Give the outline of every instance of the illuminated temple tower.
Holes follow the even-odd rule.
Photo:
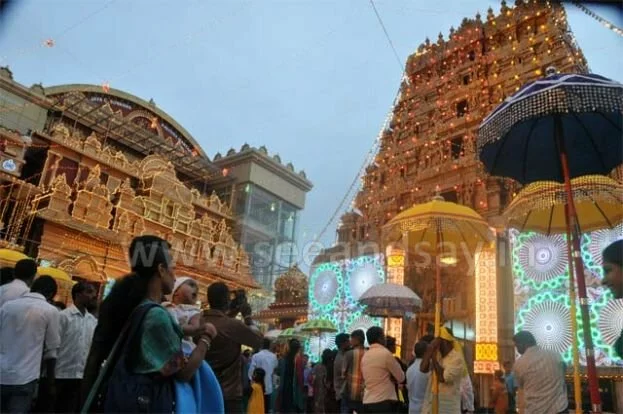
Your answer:
[[[399,332],[403,358],[408,358],[415,340],[427,331],[433,319],[434,269],[421,264],[422,259],[400,245],[389,246],[382,234],[382,226],[397,214],[415,204],[429,201],[437,193],[447,200],[470,206],[486,218],[497,233],[496,249],[480,256],[475,265],[476,279],[463,255],[459,254],[458,263],[446,265],[442,270],[443,320],[448,322],[457,337],[465,339],[467,358],[476,373],[491,373],[501,361],[514,359],[512,335],[522,314],[518,308],[533,310],[528,300],[531,296],[541,294],[539,290],[517,294],[513,286],[518,277],[512,266],[516,264],[517,237],[505,227],[501,214],[519,188],[514,182],[487,176],[475,154],[477,129],[484,117],[523,85],[543,76],[548,67],[553,66],[559,72],[587,73],[587,62],[571,34],[563,7],[556,3],[518,1],[511,8],[503,1],[498,15],[489,9],[485,17],[478,14],[472,19],[465,18],[457,29],[451,27],[448,36],[439,35],[436,41],[425,40],[407,60],[399,95],[387,128],[381,133],[378,154],[362,176],[362,187],[354,200],[354,211],[345,214],[338,229],[338,245],[326,250],[318,257],[310,275],[310,305],[317,294],[314,290],[330,267],[339,274],[339,262],[347,263],[363,253],[352,247],[372,242],[378,245],[377,251],[384,255],[385,272],[389,281],[404,282],[423,298],[424,308],[413,319],[404,321],[401,327],[390,321],[386,327],[394,336]],[[347,266],[343,265],[338,281],[348,290]],[[553,242],[549,239],[542,253],[546,255],[556,251],[549,249]],[[553,265],[550,256],[545,256],[545,267]],[[565,265],[556,277],[564,279]],[[403,265],[403,272],[394,267]]]
[[[503,2],[498,16],[490,8],[485,18],[478,15],[474,19],[464,19],[458,29],[451,28],[447,39],[440,33],[436,42],[425,41],[407,60],[404,78],[388,129],[382,133],[379,151],[373,163],[366,169],[361,190],[355,200],[356,208],[362,213],[352,232],[359,239],[381,241],[381,226],[401,211],[415,204],[429,201],[437,192],[447,200],[468,205],[488,219],[492,227],[503,230],[500,215],[516,190],[514,182],[486,176],[475,153],[475,141],[478,127],[484,117],[500,103],[526,83],[543,76],[547,67],[554,66],[561,72],[587,72],[586,62],[569,31],[563,8],[557,5],[536,4],[519,1],[512,9]],[[455,266],[445,268],[442,273],[445,320],[457,320],[457,336],[469,336],[475,324],[475,285],[464,264],[460,262]],[[433,290],[433,269],[424,269],[407,255],[404,281],[424,298],[425,310],[418,320],[425,322],[432,320]],[[513,319],[501,321],[502,338],[511,333],[503,331]],[[415,334],[412,330],[405,339],[412,344]],[[417,328],[425,329],[422,322]]]

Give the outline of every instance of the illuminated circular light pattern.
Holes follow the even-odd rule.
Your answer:
[[[372,326],[381,326],[381,318],[376,318],[365,315],[360,312],[355,312],[347,323],[346,332],[351,333],[359,328],[365,332]]]
[[[526,320],[534,313],[543,311],[543,302],[556,302],[556,310],[564,303],[568,308],[562,326],[570,326],[569,318],[568,277],[565,271],[562,277],[539,283],[527,276],[520,262],[518,252],[534,237],[535,233],[521,233],[511,228],[508,233],[512,245],[515,301],[517,312],[515,318],[517,330],[526,329]],[[597,283],[586,287],[591,310],[590,317],[591,333],[595,348],[595,358],[598,366],[623,366],[623,359],[619,358],[612,347],[613,337],[621,332],[623,321],[622,311],[623,303],[613,301],[612,294]],[[602,249],[614,241],[623,238],[623,224],[613,229],[596,231],[582,236],[581,245],[582,258],[586,269],[598,278],[602,279]],[[578,329],[577,337],[580,354],[580,364],[586,365],[582,318],[578,307],[576,318]],[[564,342],[558,347],[565,361],[572,364],[571,342]],[[539,322],[533,333],[536,337],[538,332],[547,331],[545,324]],[[563,241],[560,247],[566,261],[566,246]],[[550,332],[559,325],[550,322]],[[536,280],[547,280],[547,275],[542,275]],[[546,238],[554,238],[562,236],[540,236]]]
[[[374,325],[380,326],[380,320],[362,315],[366,308],[356,300],[368,287],[385,281],[385,274],[383,266],[384,260],[382,254],[364,256],[351,260],[323,263],[312,272],[309,283],[309,319],[321,318],[331,320],[340,332],[351,332],[350,325],[360,317],[374,321],[369,325],[363,324],[356,325],[364,329]],[[318,336],[310,336],[305,348],[314,362],[318,359]],[[334,346],[333,341],[336,334],[325,334],[321,340],[321,349]]]
[[[326,319],[332,322],[339,330],[339,318],[334,314],[336,313],[331,313],[327,314],[326,312],[321,312],[317,313],[312,313],[308,315],[308,320],[321,319]]]
[[[341,267],[338,263],[324,263],[316,268],[310,279],[309,298],[313,310],[318,311],[318,310],[328,312],[336,305],[339,300],[343,282]]]
[[[348,301],[356,302],[364,292],[374,285],[381,283],[385,280],[385,275],[383,267],[377,256],[362,256],[352,260],[347,261],[346,266],[346,278],[347,282],[345,291],[346,297]]]
[[[367,315],[363,315],[361,311],[353,313],[351,317],[347,323],[345,331],[349,334],[356,330],[360,329],[364,331],[364,334],[371,326],[381,326],[382,318],[377,318],[371,317]],[[367,339],[365,341],[365,346],[368,346]]]
[[[553,289],[559,287],[563,284],[566,277],[567,263],[568,263],[566,249],[565,238],[561,235],[555,235],[547,236],[540,234],[531,232],[518,234],[512,250],[513,260],[513,269],[515,274],[520,277],[523,283],[528,284],[535,289],[548,288]]]
[[[565,296],[546,292],[537,295],[529,299],[527,303],[521,308],[517,315],[518,319],[517,330],[526,330],[531,332],[534,336],[538,344],[544,348],[552,350],[562,354],[568,353],[572,342],[572,331],[569,299]]]
[[[598,324],[598,328],[604,340],[608,345],[612,346],[620,336],[623,329],[623,299],[609,301],[604,307],[599,314]]]
[[[319,361],[322,353],[326,349],[335,349],[335,334],[329,333],[322,333],[319,340],[318,335],[308,337],[306,341],[304,349],[306,354],[309,355],[311,361],[315,362]]]
[[[319,340],[318,335],[313,335],[306,337],[304,347],[305,352],[310,358],[311,362],[317,362],[320,360],[322,352],[326,349],[336,349],[335,342],[335,337],[336,333],[322,333]]]
[[[587,268],[600,279],[603,278],[602,262],[601,258],[603,250],[612,243],[623,238],[623,224],[621,224],[612,229],[607,229],[595,231],[591,233],[583,235],[581,248],[582,252],[582,258],[586,268]]]
[[[606,365],[610,365],[623,362],[623,360],[616,353],[613,346],[623,329],[623,300],[619,299],[615,300],[608,291],[597,300],[591,303],[591,331],[595,347],[603,352]],[[580,346],[584,347],[583,337],[578,334]]]

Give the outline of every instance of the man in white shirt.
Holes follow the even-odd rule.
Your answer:
[[[268,338],[263,338],[262,350],[252,356],[249,368],[248,375],[249,379],[252,380],[253,374],[256,368],[262,368],[265,372],[264,387],[265,391],[264,400],[265,413],[269,413],[272,411],[271,406],[273,387],[273,378],[274,372],[278,365],[278,361],[276,355],[270,351],[271,343]]]
[[[567,390],[565,379],[565,365],[561,357],[558,353],[539,347],[533,335],[527,331],[520,331],[513,338],[517,350],[522,356],[516,360],[514,367],[514,374],[516,383],[523,392],[526,413],[558,413],[567,412],[568,403]]]
[[[72,289],[72,305],[60,312],[60,331],[61,343],[56,364],[56,385],[57,393],[56,412],[67,413],[79,411],[80,391],[84,369],[90,348],[93,335],[98,320],[86,310],[97,298],[95,287],[86,282],[78,282]]]
[[[468,373],[461,346],[448,328],[442,326],[439,330],[439,336],[434,339],[429,346],[427,351],[424,355],[420,370],[424,372],[435,372],[439,382],[438,395],[438,414],[453,414],[461,412],[461,384],[463,379]],[[431,376],[428,383],[426,400],[422,412],[424,414],[429,414],[433,412],[432,408],[434,399],[432,391],[433,385],[433,377]]]
[[[59,311],[52,305],[48,303],[57,293],[57,284],[50,276],[42,276],[34,282],[30,291],[0,307],[0,413],[25,413],[30,411],[41,370],[42,361],[44,362],[47,374],[45,392],[39,392],[39,398],[51,408],[55,397],[54,376],[58,349],[60,345],[59,326]]]
[[[406,374],[407,380],[407,387],[409,399],[409,414],[421,414],[422,409],[426,395],[427,386],[429,380],[430,372],[423,373],[420,369],[422,359],[428,348],[428,343],[421,341],[414,346],[415,359],[411,366],[408,369]]]
[[[396,360],[392,354],[385,346],[385,336],[382,328],[374,326],[367,330],[366,335],[370,348],[363,356],[361,360],[361,371],[364,383],[363,406],[364,413],[387,413],[395,411],[395,406],[398,400],[396,392],[395,384],[404,382],[405,376],[401,366]]]
[[[0,286],[2,286],[11,282],[14,280],[14,268],[12,267],[4,267],[0,268]]]
[[[37,271],[37,263],[31,259],[22,259],[16,263],[14,271],[14,279],[10,282],[4,285],[0,286],[0,306],[11,300],[19,297],[28,292],[30,287],[32,284]]]

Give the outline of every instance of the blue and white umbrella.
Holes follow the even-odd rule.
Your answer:
[[[392,283],[385,283],[372,286],[361,295],[359,302],[367,306],[365,313],[372,316],[389,317],[398,318],[402,317],[408,312],[413,312],[421,308],[422,302],[419,296],[406,286]]]
[[[623,85],[598,75],[590,74],[553,74],[526,85],[513,95],[509,97],[484,119],[479,128],[477,143],[479,157],[491,175],[513,178],[523,184],[539,181],[565,181],[561,163],[561,152],[566,153],[570,178],[593,174],[608,175],[612,169],[623,163],[623,139],[622,130],[623,108]]]
[[[527,85],[506,100],[484,119],[479,129],[477,143],[479,157],[490,174],[514,179],[525,185],[539,180],[565,182],[567,226],[573,252],[569,251],[569,261],[573,258],[580,302],[587,359],[587,371],[593,411],[601,412],[601,400],[599,392],[584,271],[579,241],[581,236],[577,214],[574,203],[571,179],[587,175],[607,175],[616,167],[623,163],[623,85],[619,83],[597,75],[587,74],[568,74],[556,75],[554,68],[547,68],[548,76]]]

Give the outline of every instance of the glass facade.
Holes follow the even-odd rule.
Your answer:
[[[240,218],[241,231],[240,240],[250,257],[252,273],[258,282],[268,291],[272,291],[274,280],[288,269],[296,262],[297,254],[295,245],[298,216],[299,209],[270,193],[251,183],[245,183],[237,186],[234,204],[235,213]]]

